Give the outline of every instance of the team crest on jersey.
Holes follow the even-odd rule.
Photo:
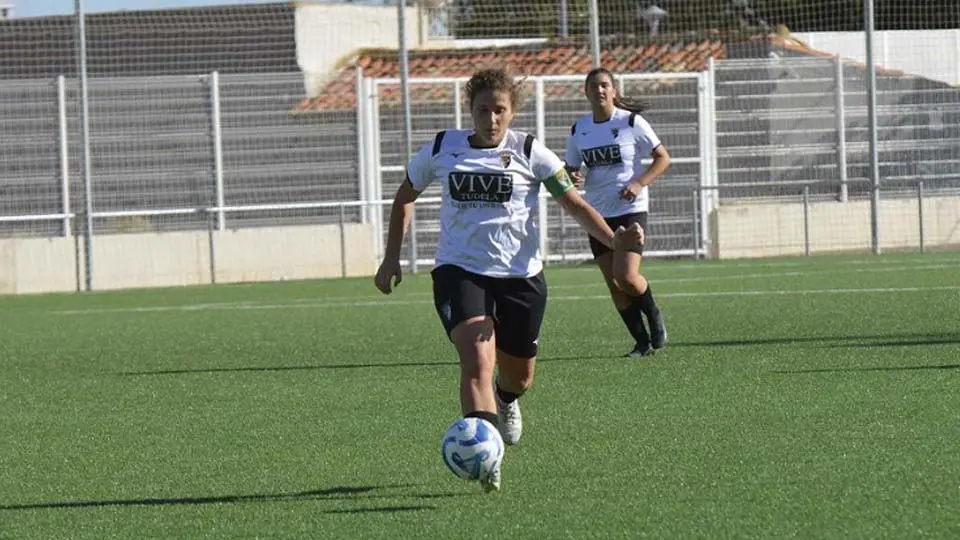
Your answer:
[[[614,138],[618,137],[619,133],[619,129],[617,128],[612,128],[611,131]]]
[[[504,168],[508,168],[512,162],[512,158],[509,152],[504,152],[500,154],[500,162]]]

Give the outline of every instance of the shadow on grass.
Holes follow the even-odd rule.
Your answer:
[[[466,493],[427,493],[410,495],[401,493],[389,494],[376,492],[391,489],[413,488],[417,486],[407,484],[399,485],[369,486],[338,486],[325,489],[291,493],[217,496],[205,497],[154,498],[52,502],[14,505],[0,505],[0,511],[52,509],[113,507],[118,506],[163,506],[281,502],[323,500],[333,500],[346,501],[366,499],[392,499],[410,497],[424,499],[437,499],[470,495]],[[432,506],[387,506],[387,507],[350,510],[336,510],[329,513],[380,512],[426,510],[436,509]]]
[[[839,368],[826,368],[791,370],[776,370],[771,372],[777,374],[805,374],[828,373],[857,372],[886,372],[909,371],[940,370],[947,370],[960,369],[960,364],[949,364],[947,365],[923,365],[915,366],[861,367]]]
[[[353,514],[376,513],[402,512],[411,511],[436,510],[438,507],[430,506],[389,506],[385,507],[353,509],[330,510],[322,513],[331,514]]]
[[[909,339],[899,340],[881,341],[869,343],[858,343],[838,344],[830,345],[830,347],[841,348],[865,348],[888,347],[916,347],[946,345],[960,345],[960,336],[954,337],[949,337],[941,336],[940,338],[918,339]]]
[[[934,345],[960,343],[960,335],[950,335],[926,333],[916,333],[912,334],[875,334],[821,336],[799,336],[768,338],[754,338],[750,339],[672,342],[667,347],[732,347],[778,345],[789,345],[812,344],[816,346],[835,347],[866,347],[889,346]]]
[[[299,366],[255,367],[219,368],[207,368],[145,371],[123,372],[115,374],[121,376],[138,376],[200,374],[246,372],[269,372],[360,369],[425,367],[434,366],[458,366],[458,361],[452,360],[413,362],[376,363],[348,364],[309,365]],[[588,356],[550,357],[538,358],[537,362],[559,362],[585,360],[614,359],[616,355],[596,355]]]

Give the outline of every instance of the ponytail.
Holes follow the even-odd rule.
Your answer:
[[[614,106],[632,113],[640,114],[647,110],[649,106],[647,102],[636,100],[627,96],[623,96],[619,95],[614,100]]]

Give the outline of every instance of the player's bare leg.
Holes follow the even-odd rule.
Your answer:
[[[522,434],[522,417],[519,404],[519,397],[525,393],[533,384],[536,361],[535,357],[526,358],[514,356],[501,351],[497,351],[497,361],[499,368],[496,385],[495,397],[498,409],[500,433],[506,444],[517,444]]]
[[[617,283],[624,292],[631,297],[631,302],[638,307],[646,317],[650,328],[650,342],[653,349],[659,349],[665,346],[667,339],[667,332],[663,315],[654,300],[652,292],[646,279],[639,271],[642,258],[640,254],[632,252],[613,253],[613,261],[612,272]]]
[[[462,411],[464,415],[476,412],[486,412],[495,416],[497,411],[492,386],[497,357],[494,332],[494,320],[490,317],[482,316],[468,319],[456,326],[451,333],[451,338],[459,356],[461,376],[460,385],[460,398]]]
[[[614,305],[635,343],[633,349],[624,356],[636,358],[649,355],[653,353],[650,336],[643,321],[642,310],[635,297],[626,291],[633,292],[640,288],[647,289],[645,277],[636,272],[636,276],[626,276],[621,266],[625,266],[626,258],[617,266],[615,274],[615,253],[608,252],[598,256],[596,260],[606,283]],[[620,255],[631,255],[640,256],[633,253],[622,254]],[[627,290],[620,285],[622,281]]]
[[[490,422],[499,429],[497,413],[497,406],[493,388],[493,382],[497,359],[495,340],[494,323],[492,317],[482,316],[468,319],[455,327],[450,336],[458,353],[461,373],[460,390],[461,409],[464,415],[478,417]],[[499,466],[486,477],[479,480],[485,491],[499,490],[501,483],[501,473]]]

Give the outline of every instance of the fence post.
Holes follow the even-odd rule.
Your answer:
[[[358,184],[358,192],[360,200],[367,201],[367,166],[366,149],[363,125],[365,120],[365,111],[366,101],[363,97],[363,68],[357,65],[355,74],[356,119]],[[366,223],[370,220],[368,215],[369,211],[368,207],[364,206],[361,209],[361,223]]]
[[[698,115],[700,174],[699,180],[701,188],[708,188],[701,191],[700,212],[701,212],[700,235],[706,245],[712,240],[712,234],[709,228],[711,224],[709,217],[719,204],[718,176],[717,167],[716,130],[715,63],[713,58],[708,58],[708,70],[698,76]]]
[[[364,139],[365,149],[364,153],[367,163],[365,169],[367,173],[366,178],[366,205],[371,225],[372,243],[377,258],[382,255],[381,244],[382,240],[382,208],[376,201],[380,200],[377,184],[380,180],[377,126],[376,115],[379,104],[376,95],[378,88],[372,79],[364,77],[363,84],[364,116]]]
[[[409,269],[412,274],[417,274],[418,243],[417,240],[417,230],[416,221],[417,217],[416,204],[411,207],[411,214],[409,227],[408,231],[409,235]]]
[[[544,261],[548,259],[549,237],[548,202],[548,198],[542,190],[538,196],[538,221],[540,229],[540,251]],[[535,79],[535,113],[536,137],[541,142],[545,141],[546,132],[545,111],[544,80],[539,77]]]
[[[455,128],[458,130],[462,129],[462,101],[461,90],[459,81],[454,81],[453,96],[454,102]]]
[[[217,283],[216,270],[217,272],[216,255],[216,237],[214,221],[214,216],[215,215],[204,209],[203,214],[207,225],[209,262],[210,282],[213,286]]]
[[[591,48],[592,64],[593,68],[601,67],[601,58],[599,32],[599,13],[597,0],[589,0],[590,35],[591,39]]]
[[[700,246],[701,242],[700,235],[699,219],[701,191],[700,187],[695,187],[692,193],[693,210],[692,215],[693,241],[693,259],[698,260],[700,256]]]
[[[566,238],[567,237],[565,219],[565,213],[560,211],[560,221],[559,225],[561,238],[560,243],[561,260],[564,264],[567,260]]]
[[[61,206],[64,217],[62,223],[62,236],[68,237],[72,236],[72,225],[70,191],[68,126],[66,100],[66,83],[64,75],[59,75],[57,79],[58,121],[60,171],[61,189]]]
[[[83,0],[74,0],[75,7],[77,50],[77,67],[79,83],[79,105],[81,121],[81,136],[83,167],[85,228],[84,229],[85,281],[85,289],[89,291],[93,290],[94,271],[93,238],[94,234],[93,207],[94,207],[92,181],[92,158],[90,128],[89,95],[87,60],[86,31],[85,15]]]
[[[223,174],[223,155],[219,75],[218,71],[213,71],[209,77],[209,82],[211,117],[211,132],[214,169],[214,180],[216,208],[217,231],[225,231],[225,213],[223,209],[225,205]]]
[[[881,254],[880,221],[880,178],[878,140],[877,97],[876,84],[876,61],[873,48],[874,30],[874,0],[864,0],[864,25],[866,38],[867,90],[870,166],[871,190],[871,231],[873,254]]]
[[[839,180],[840,182],[840,202],[848,202],[848,179],[846,153],[845,112],[845,101],[844,97],[845,89],[844,71],[842,59],[839,54],[835,58],[835,79],[836,83],[835,98],[835,104],[836,124],[838,143],[837,149]]]
[[[347,246],[345,228],[346,219],[345,210],[345,206],[342,202],[339,206],[339,216],[340,238],[341,268],[341,278],[347,278]]]
[[[804,217],[803,215],[804,229],[804,255],[809,257],[811,253],[810,234],[810,216],[809,193],[809,185],[804,185],[803,190],[803,209]]]
[[[406,34],[406,2],[398,2],[399,48],[400,81],[403,110],[405,151],[403,155],[403,162],[406,163],[411,157],[413,153],[412,140],[412,117],[409,86],[410,75],[409,70],[409,58]],[[410,242],[409,246],[410,250],[410,273],[417,274],[417,229],[416,218],[417,210],[415,204],[411,208],[411,217],[409,229]]]
[[[919,247],[920,253],[925,253],[925,239],[924,216],[924,184],[921,180],[917,185],[918,207],[919,235]]]

